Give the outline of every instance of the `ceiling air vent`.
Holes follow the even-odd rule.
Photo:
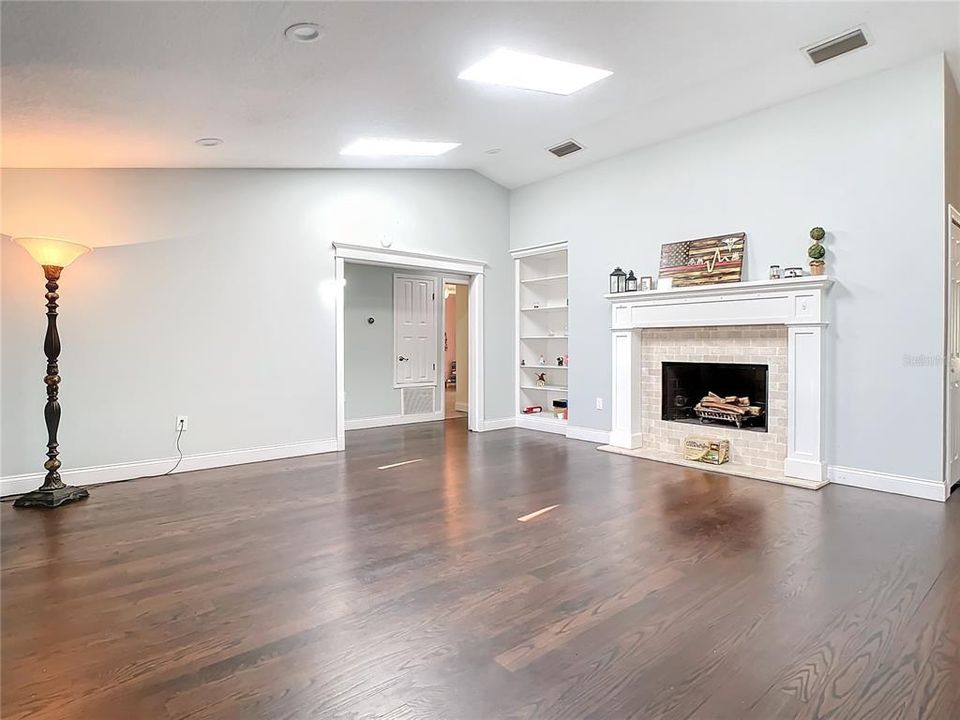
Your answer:
[[[583,146],[573,140],[569,140],[548,149],[548,151],[558,157],[563,157],[579,151],[583,149]]]
[[[862,29],[858,28],[804,49],[806,53],[814,64],[819,64],[865,46],[869,43]]]

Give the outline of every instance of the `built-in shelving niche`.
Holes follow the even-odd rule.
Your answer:
[[[519,426],[564,433],[568,421],[555,417],[552,401],[567,398],[568,385],[566,359],[568,352],[568,260],[566,244],[557,244],[515,253],[516,273],[516,366],[516,400]],[[543,413],[528,415],[522,412],[524,408],[538,405],[543,407]],[[537,383],[537,373],[546,373],[546,382],[541,388]],[[558,365],[558,358],[564,358],[564,365]]]

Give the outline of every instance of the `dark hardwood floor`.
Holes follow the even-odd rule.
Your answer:
[[[349,433],[347,452],[101,486],[88,501],[53,512],[15,510],[8,501],[2,505],[2,718],[107,720],[355,718],[473,720],[504,718],[770,720],[791,718],[960,719],[960,502],[941,504],[829,485],[818,493],[600,453],[588,444],[521,430],[467,435],[463,420]],[[523,524],[516,517],[555,503],[560,507]],[[423,461],[382,471],[377,466],[418,458]]]

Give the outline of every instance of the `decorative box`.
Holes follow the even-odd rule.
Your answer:
[[[684,459],[718,465],[728,462],[730,454],[729,441],[725,439],[708,438],[700,436],[689,436],[684,441]]]

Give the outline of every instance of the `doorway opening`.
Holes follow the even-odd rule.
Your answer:
[[[344,449],[346,430],[446,420],[464,420],[466,430],[482,431],[483,403],[483,341],[482,336],[484,263],[434,255],[335,243],[337,294],[337,449]],[[450,334],[447,333],[448,298],[452,312]],[[447,348],[453,351],[448,361]]]
[[[443,397],[444,419],[452,419],[466,417],[469,411],[469,288],[467,284],[452,282],[448,279],[443,284],[444,301],[443,306],[444,327],[443,340]]]

